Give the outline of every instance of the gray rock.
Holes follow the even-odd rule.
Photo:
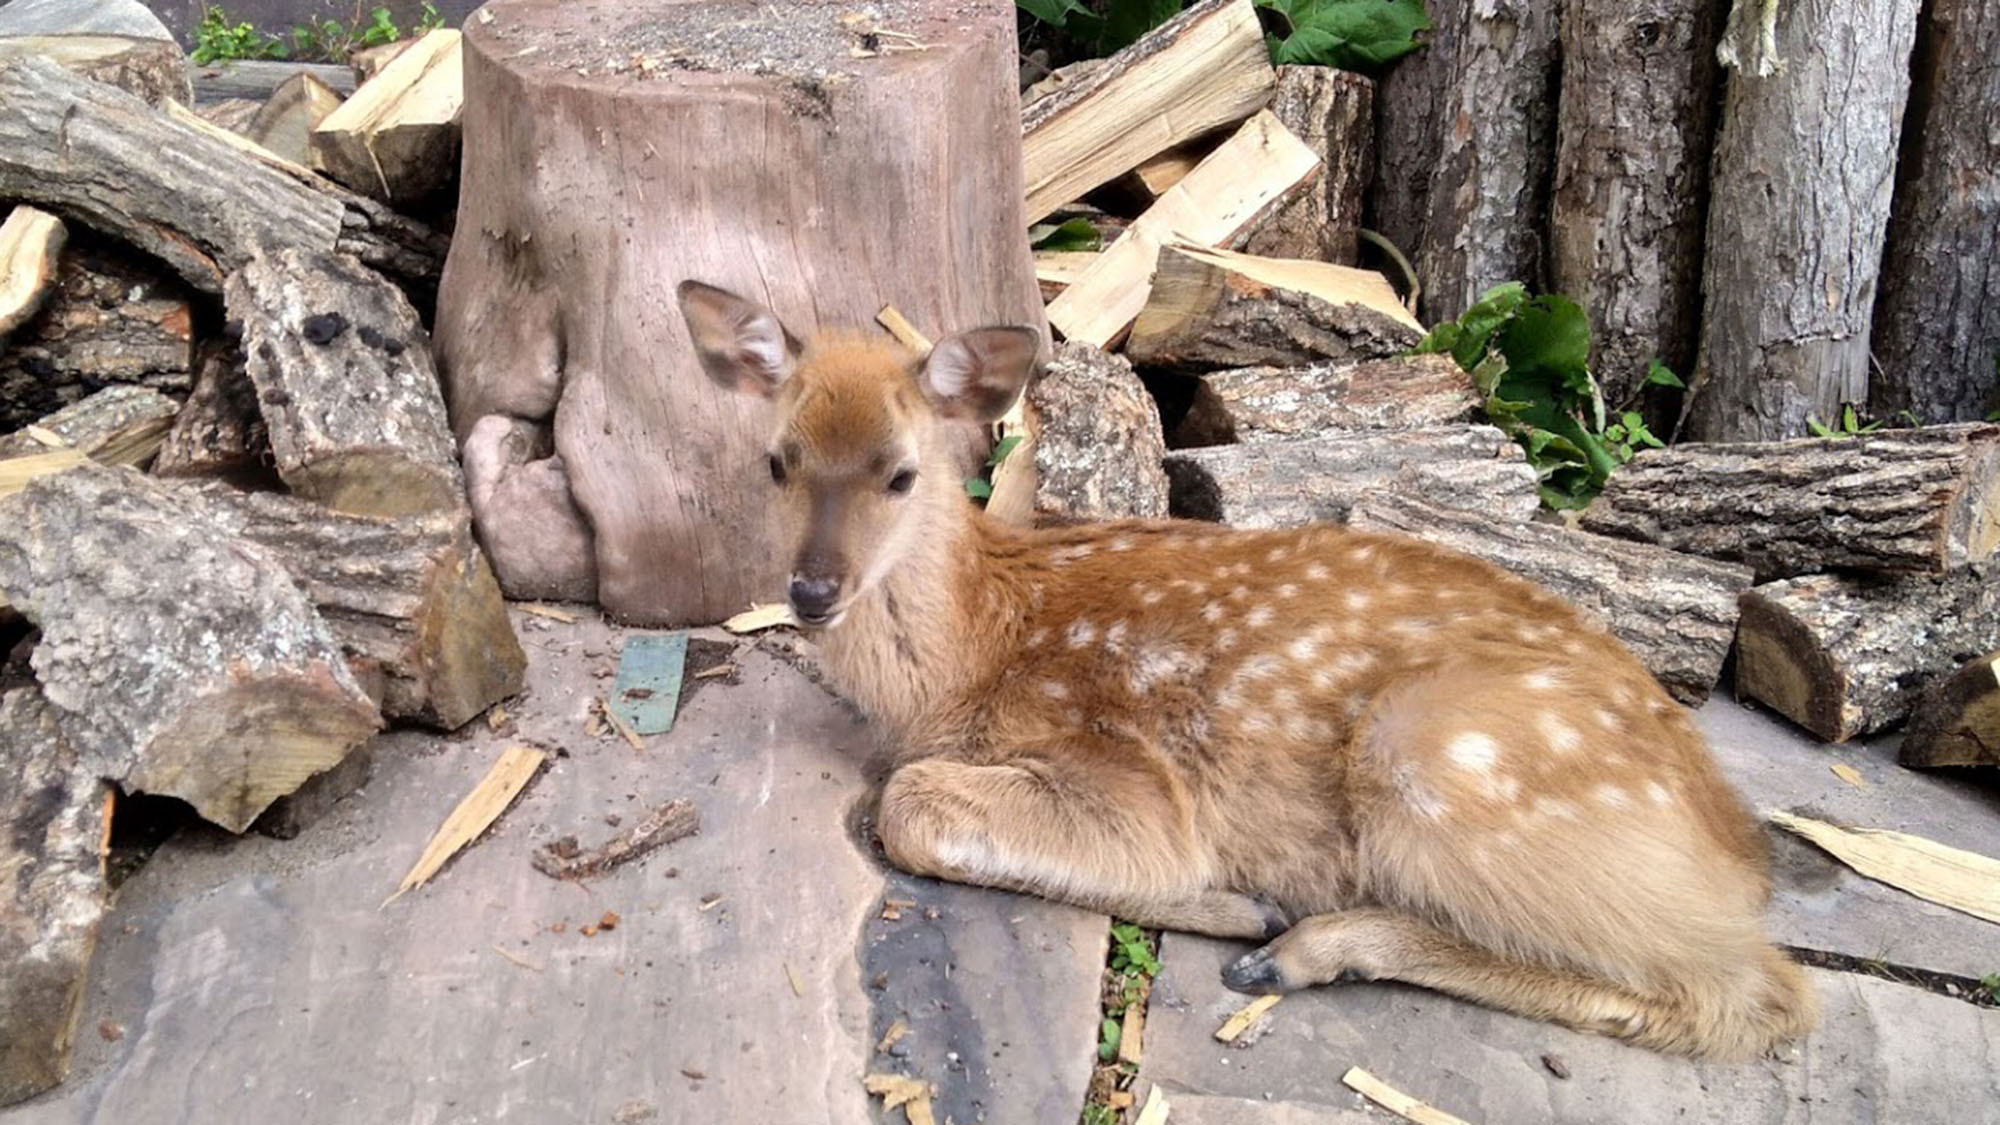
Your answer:
[[[14,36],[91,34],[131,36],[141,38],[174,39],[169,29],[146,5],[134,0],[12,0],[0,9],[0,37]]]

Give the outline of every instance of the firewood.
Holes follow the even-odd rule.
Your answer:
[[[0,437],[0,459],[23,456],[58,448],[71,448],[103,463],[144,467],[160,449],[162,441],[180,406],[173,400],[146,387],[124,385],[110,387],[43,418],[24,431]]]
[[[57,265],[67,232],[61,221],[54,216],[32,207],[20,206],[12,209],[4,223],[0,223],[0,344],[11,333],[36,314],[54,287]]]
[[[1973,766],[2000,767],[2000,651],[1973,660],[1929,687],[1915,706],[1898,753],[1898,762],[1906,767]]]
[[[1245,249],[1254,255],[1284,259],[1304,259],[1349,265],[1355,263],[1365,190],[1374,170],[1374,82],[1361,75],[1328,67],[1280,66],[1271,112],[1321,159],[1323,170],[1316,183],[1286,204],[1252,235]]]
[[[1249,117],[1269,101],[1275,78],[1256,13],[1249,0],[1205,0],[1160,26],[1082,77],[1029,104],[1022,117],[1027,222],[1032,222],[1182,142]]]
[[[1075,341],[1060,345],[1046,370],[1028,389],[1027,396],[1036,424],[1031,448],[1017,448],[1011,456],[1026,454],[1034,460],[1034,518],[1038,523],[1164,517],[1167,512],[1167,480],[1161,464],[1165,449],[1157,406],[1124,359]]]
[[[2000,647],[2000,585],[1990,564],[1975,564],[1942,574],[1879,578],[1818,575],[1778,581],[1755,587],[1743,596],[1738,638],[1736,692],[1764,703],[1821,738],[1836,742],[1888,728],[1909,716],[1926,684],[1959,668],[1966,661]]]
[[[389,61],[311,131],[312,166],[354,190],[381,200],[408,203],[431,197],[454,181],[458,172],[459,116],[463,101],[463,75],[460,31],[439,28],[426,34]]]
[[[1736,630],[1739,596],[1753,584],[1748,568],[1533,521],[1496,521],[1481,515],[1438,507],[1415,498],[1388,495],[1365,497],[1353,507],[1347,522],[1358,529],[1405,533],[1487,561],[1551,590],[1603,624],[1624,643],[1678,701],[1699,707],[1718,682]]]
[[[31,55],[49,59],[81,77],[127,91],[158,107],[170,101],[185,104],[193,102],[187,60],[179,44],[169,39],[115,35],[83,34],[69,35],[24,36],[0,38],[0,60]]]
[[[200,105],[193,110],[202,119],[217,127],[240,134],[244,132],[262,109],[264,103],[254,99],[233,97]]]
[[[59,731],[55,713],[38,689],[24,686],[0,694],[0,819],[8,828],[0,837],[0,902],[0,1106],[12,1104],[60,1084],[67,1076],[89,966],[107,901],[99,848],[104,829],[104,783],[78,759]]]
[[[1141,162],[1132,171],[1147,194],[1155,198],[1164,194],[1193,170],[1214,146],[1199,141],[1182,144]]]
[[[1034,256],[1035,275],[1044,299],[1051,300],[1076,280],[1099,256],[1099,251],[1037,251]]]
[[[311,139],[314,129],[342,104],[343,96],[309,73],[301,71],[280,85],[240,132],[243,136],[293,164],[310,165],[313,154]]]
[[[351,52],[347,58],[356,83],[364,83],[377,74],[391,61],[417,41],[415,37]]]
[[[351,673],[328,626],[275,557],[234,537],[210,505],[129,469],[86,465],[42,477],[0,503],[0,592],[43,631],[31,661],[67,738],[91,771],[131,790],[180,797],[215,824],[240,833],[276,798],[334,764],[381,725],[378,711]]]
[[[241,325],[248,373],[257,389],[280,477],[297,493],[352,514],[394,516],[456,509],[464,504],[464,489],[427,338],[416,311],[398,289],[347,255],[287,250],[254,261],[231,276],[225,297],[229,317]]]
[[[290,247],[348,251],[407,285],[427,287],[440,271],[447,240],[425,226],[322,179],[270,165],[186,123],[157,114],[134,96],[72,75],[45,59],[0,60],[0,103],[10,108],[0,119],[0,197],[25,201],[118,237],[169,265],[199,291],[220,294],[226,275],[262,250]]]
[[[1761,581],[1840,568],[1876,572],[1935,572],[1988,557],[2000,541],[2000,511],[1996,511],[1995,477],[2000,471],[2000,426],[1970,424],[1883,432],[1851,438],[1758,443],[1683,444],[1642,454],[1620,469],[1580,519],[1584,529],[1751,565]]]
[[[298,73],[308,73],[343,96],[351,95],[357,87],[353,67],[334,64],[312,64],[284,61],[250,60],[230,60],[197,67],[194,73],[197,89],[197,102],[204,105],[227,99],[240,98],[254,100],[260,104],[268,100],[278,87]]]
[[[1423,339],[1423,329],[1397,298],[1388,281],[1376,272],[1321,262],[1266,258],[1207,249],[1175,242],[1161,254],[1148,301],[1134,323],[1124,351],[1137,363],[1197,370],[1261,366],[1296,367],[1326,360],[1359,360],[1401,354]]]
[[[37,479],[69,470],[88,463],[90,459],[78,449],[58,448],[39,453],[0,459],[0,500],[20,492]]]
[[[1256,367],[1213,372],[1200,376],[1191,407],[1172,433],[1172,444],[1178,448],[1260,441],[1345,429],[1411,429],[1472,421],[1483,404],[1469,376],[1447,356],[1428,354],[1346,363],[1323,363],[1301,368]]]
[[[1169,510],[1173,516],[1215,521],[1246,528],[1292,527],[1314,522],[1343,522],[1362,496],[1380,489],[1503,520],[1527,520],[1539,507],[1538,481],[1518,445],[1489,425],[1465,425],[1402,431],[1335,431],[1304,438],[1169,452],[1164,462],[1169,480]]]
[[[1267,112],[1258,113],[1148,209],[1047,307],[1049,323],[1067,338],[1103,347],[1124,331],[1147,305],[1162,247],[1179,240],[1201,247],[1222,245],[1236,238],[1310,181],[1319,167],[1318,158]]]
[[[253,472],[272,463],[269,438],[241,349],[231,342],[209,347],[198,362],[193,391],[174,420],[152,469],[159,476],[227,476]]]

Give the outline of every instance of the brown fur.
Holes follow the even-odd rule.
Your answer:
[[[1231,985],[1261,991],[1324,983],[1346,974],[1408,981],[1483,1003],[1683,1054],[1746,1057],[1803,1034],[1816,1023],[1816,1000],[1803,973],[1768,942],[1760,920],[1770,886],[1762,833],[1717,768],[1689,717],[1618,642],[1558,598],[1482,562],[1416,541],[1325,527],[1255,532],[1159,521],[1020,532],[993,523],[967,501],[945,455],[935,410],[954,381],[885,346],[835,342],[767,375],[778,390],[775,448],[791,459],[783,500],[802,543],[840,555],[847,602],[819,636],[827,669],[853,700],[892,731],[900,756],[883,792],[878,829],[893,863],[917,873],[1041,894],[1161,927],[1271,942],[1229,968]],[[888,495],[880,479],[906,461],[920,470],[908,495]],[[1017,385],[1028,374],[972,365],[976,379]],[[700,341],[704,311],[688,309]]]

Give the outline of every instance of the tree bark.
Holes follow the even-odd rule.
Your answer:
[[[1528,0],[1443,0],[1430,6],[1434,29],[1428,47],[1391,69],[1378,93],[1376,141],[1380,159],[1371,192],[1375,227],[1412,258],[1423,290],[1420,308],[1426,324],[1457,317],[1491,286],[1517,280],[1539,287],[1544,278],[1542,241],[1549,214],[1549,190],[1554,168],[1558,5]]]
[[[173,400],[146,387],[123,385],[108,387],[35,423],[38,433],[18,432],[0,437],[0,459],[47,452],[51,438],[62,447],[74,448],[100,462],[143,467],[155,455],[180,406]]]
[[[1011,8],[903,0],[885,10],[883,26],[929,46],[852,58],[865,28],[841,23],[837,7],[816,5],[748,16],[738,4],[700,2],[639,9],[534,0],[494,0],[466,27],[463,202],[437,318],[437,345],[483,538],[507,590],[596,591],[614,617],[657,624],[716,621],[777,593],[785,570],[769,519],[762,465],[769,407],[719,389],[702,376],[677,314],[673,286],[689,277],[737,290],[771,307],[794,329],[867,325],[886,302],[931,334],[986,323],[1041,324],[1041,304],[1023,231],[1020,131]],[[492,497],[528,503],[495,520]],[[551,454],[521,461],[546,432]],[[588,44],[618,42],[614,59]]]
[[[1399,431],[1330,432],[1306,438],[1170,452],[1165,459],[1172,516],[1214,521],[1245,528],[1293,527],[1315,522],[1344,522],[1360,497],[1377,490],[1418,497],[1441,506],[1476,512],[1486,518],[1515,521],[1529,519],[1539,505],[1536,476],[1517,445],[1492,426],[1474,425]]]
[[[1776,67],[1755,44],[1760,0],[1739,0],[1722,48],[1742,61],[1729,72],[1723,123],[1714,153],[1703,282],[1706,297],[1698,359],[1686,406],[1689,435],[1703,441],[1771,440],[1805,435],[1808,415],[1830,423],[1844,403],[1867,403],[1871,324],[1920,0],[1787,0],[1776,8],[1775,43],[1786,55]]]
[[[155,107],[170,100],[191,105],[192,91],[187,56],[174,40],[110,35],[83,34],[0,37],[0,60],[31,55],[47,58],[79,76],[129,92]]]
[[[1485,560],[1551,590],[1606,625],[1681,703],[1699,707],[1718,682],[1736,631],[1739,596],[1752,585],[1752,574],[1747,568],[1533,521],[1499,522],[1478,514],[1445,509],[1405,497],[1367,496],[1355,505],[1347,522],[1357,529],[1405,533]]]
[[[1364,76],[1327,67],[1279,66],[1276,90],[1270,107],[1272,114],[1322,160],[1321,177],[1265,222],[1244,247],[1249,253],[1274,258],[1299,258],[1350,265],[1356,261],[1363,197],[1375,163],[1373,111],[1375,84]]]
[[[1881,294],[1875,309],[1873,355],[1879,365],[1871,378],[1869,403],[1879,417],[1909,410],[1923,423],[1981,419],[1996,406],[1996,362],[2000,362],[2000,133],[1991,124],[2000,102],[2000,8],[1983,0],[1931,0],[1919,31],[1910,110],[1889,227]]]
[[[174,419],[152,471],[167,477],[208,476],[232,477],[269,472],[274,460],[267,431],[241,348],[232,342],[209,347],[199,362],[192,394]]]
[[[1838,742],[1891,727],[1908,716],[1927,683],[2000,646],[2000,586],[1991,567],[1980,563],[1943,574],[1878,579],[1817,575],[1765,584],[1744,594],[1738,638],[1737,693],[1766,704],[1823,739]]]
[[[1200,377],[1191,407],[1174,431],[1174,447],[1181,448],[1273,440],[1347,429],[1413,429],[1473,421],[1483,404],[1469,376],[1447,356],[1431,354],[1296,368],[1257,367],[1215,372]]]
[[[389,516],[455,511],[465,504],[465,492],[427,336],[416,312],[401,291],[349,256],[287,249],[257,259],[231,276],[225,296],[230,320],[241,324],[248,376],[257,389],[279,475],[294,492],[346,513]]]
[[[1032,455],[1036,472],[1034,516],[1041,524],[1133,518],[1161,518],[1167,514],[1167,479],[1161,464],[1166,452],[1158,408],[1125,359],[1084,344],[1072,342],[1061,345],[1044,373],[1027,389],[1028,404],[1038,422],[1024,447],[1017,447],[1010,456]]]
[[[1654,358],[1683,374],[1692,371],[1699,326],[1703,219],[1714,125],[1715,56],[1721,7],[1706,0],[1573,0],[1562,7],[1562,64],[1550,246],[1551,288],[1575,298],[1592,319],[1592,369],[1608,402],[1625,403],[1636,395]]]
[[[1992,653],[1974,660],[1927,688],[1912,712],[1908,728],[1898,750],[1898,763],[1907,767],[1983,766],[2000,768],[2000,653]]]
[[[272,554],[237,540],[213,508],[127,469],[85,465],[39,479],[0,503],[0,591],[43,631],[31,661],[64,731],[89,769],[132,790],[181,797],[207,819],[240,833],[270,802],[331,765],[380,726],[378,711],[350,672],[325,622]]]
[[[2000,498],[1994,483],[2000,472],[2000,426],[1968,424],[1879,433],[1852,438],[1707,445],[1693,442],[1641,454],[1614,474],[1600,496],[1581,514],[1580,525],[1587,530],[1751,565],[1761,581],[1840,568],[1879,572],[1936,572],[1988,557],[2000,542]]]

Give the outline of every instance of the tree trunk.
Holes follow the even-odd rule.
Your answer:
[[[2000,132],[1992,125],[2000,104],[2000,8],[1987,0],[1930,0],[1918,38],[1915,84],[1890,222],[1881,293],[1875,309],[1873,354],[1879,365],[1872,377],[1869,402],[1878,417],[1909,409],[1924,423],[1981,419],[1996,406],[1996,362],[2000,360]]]
[[[1744,595],[1738,637],[1737,694],[1761,701],[1823,739],[1838,742],[1887,728],[1908,717],[1925,684],[2000,646],[2000,584],[1990,567],[1978,564],[1942,574],[1879,580],[1818,575],[1763,584]]]
[[[32,663],[66,735],[90,770],[131,790],[181,797],[212,822],[239,833],[274,799],[336,762],[380,725],[377,709],[351,674],[325,622],[272,554],[238,541],[212,508],[128,469],[84,466],[41,478],[0,503],[0,592],[43,630]]]
[[[1164,517],[1167,513],[1167,480],[1162,465],[1165,449],[1158,408],[1126,360],[1079,342],[1061,344],[1045,372],[1027,389],[1028,404],[1037,422],[1027,443],[1009,456],[1033,456],[1036,474],[1034,517],[1040,523]]]
[[[1331,432],[1305,438],[1170,452],[1166,457],[1171,515],[1217,522],[1245,528],[1293,527],[1315,522],[1343,522],[1361,496],[1379,490],[1417,497],[1442,506],[1481,513],[1484,518],[1519,521],[1530,518],[1539,505],[1537,478],[1517,445],[1492,426],[1475,425],[1400,431]]]
[[[1321,177],[1267,220],[1244,247],[1249,253],[1274,258],[1297,258],[1351,265],[1356,261],[1363,197],[1375,164],[1373,107],[1375,84],[1364,76],[1327,67],[1280,66],[1276,90],[1270,109],[1275,117],[1306,144],[1322,161]]]
[[[0,436],[0,459],[46,452],[51,446],[73,448],[103,463],[143,467],[158,450],[180,406],[173,400],[145,387],[117,385],[98,392],[35,423],[36,434],[26,431]]]
[[[1715,57],[1720,7],[1708,0],[1572,0],[1563,6],[1561,91],[1557,127],[1557,157],[1551,220],[1551,287],[1577,300],[1592,319],[1592,369],[1607,400],[1617,405],[1634,398],[1655,358],[1682,374],[1692,371],[1699,324],[1702,223],[1714,126]]]
[[[1913,710],[1907,730],[1898,750],[1898,763],[1907,767],[1975,766],[2000,767],[2000,653],[1992,653],[1972,661],[1929,687]]]
[[[1549,214],[1549,189],[1554,167],[1558,5],[1537,0],[1443,0],[1430,6],[1435,27],[1428,47],[1391,69],[1377,95],[1376,144],[1380,157],[1371,195],[1373,225],[1413,259],[1422,288],[1421,311],[1426,324],[1457,317],[1489,287],[1516,279],[1539,287],[1544,273],[1542,241]]]
[[[1738,61],[1730,72],[1722,126],[1713,159],[1703,286],[1706,297],[1697,365],[1685,413],[1688,434],[1703,441],[1753,441],[1803,436],[1809,415],[1831,423],[1843,403],[1867,403],[1870,331],[1920,0],[1793,0],[1767,5],[1776,12],[1775,43],[1784,53],[1781,67],[1768,57],[1755,13],[1767,6],[1763,0],[1738,0],[1722,49]]]
[[[1427,354],[1340,364],[1322,364],[1301,368],[1255,367],[1202,375],[1190,409],[1174,430],[1173,446],[1181,448],[1283,439],[1345,429],[1412,429],[1473,421],[1483,403],[1468,375],[1447,356]]]
[[[2000,543],[2000,426],[1969,424],[1882,433],[1852,438],[1709,445],[1689,443],[1642,454],[1614,474],[1600,496],[1581,514],[1580,525],[1588,530],[1751,565],[1762,581],[1841,568],[1877,572],[1936,572],[1986,558]]]
[[[1735,633],[1739,596],[1752,585],[1748,568],[1531,521],[1496,521],[1479,514],[1444,509],[1405,497],[1369,496],[1356,504],[1347,522],[1357,529],[1406,533],[1485,560],[1551,590],[1606,625],[1681,703],[1698,707],[1716,686]]]
[[[152,470],[158,475],[172,477],[203,476],[235,477],[265,474],[274,462],[268,434],[242,351],[235,343],[209,347],[198,363],[194,389],[174,421]]]
[[[187,105],[193,103],[188,61],[178,42],[167,39],[91,34],[0,37],[0,59],[34,55],[50,59],[79,76],[132,93],[154,107],[171,100]]]
[[[713,622],[780,591],[784,567],[771,527],[763,456],[769,407],[718,389],[702,375],[675,310],[674,285],[690,277],[733,289],[773,307],[793,329],[867,325],[886,302],[931,334],[987,323],[1041,324],[1041,306],[1022,223],[1021,137],[1011,8],[906,0],[881,25],[928,47],[854,58],[869,30],[829,3],[758,11],[716,1],[619,9],[541,0],[495,0],[466,26],[463,207],[440,301],[436,339],[481,530],[506,589],[595,590],[614,617],[651,623]],[[525,502],[501,516],[481,496]],[[517,456],[540,445],[561,460]],[[510,492],[508,478],[526,474],[532,485]]]

